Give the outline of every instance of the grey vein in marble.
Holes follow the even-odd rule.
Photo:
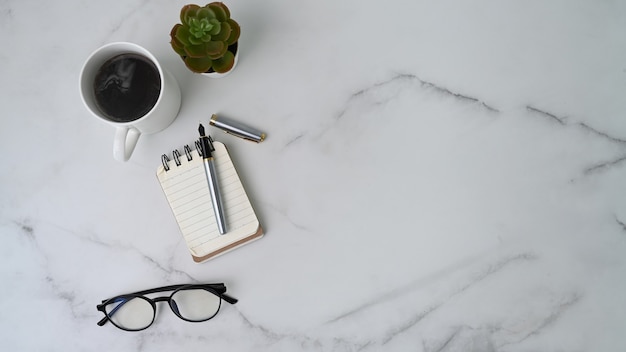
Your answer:
[[[583,175],[588,176],[597,173],[606,171],[625,162],[626,162],[626,155],[624,155],[612,160],[601,162],[583,169]],[[573,125],[592,134],[612,143],[616,143],[622,146],[626,146],[626,140],[608,134],[608,133],[597,130],[585,122],[579,122]],[[538,114],[547,118],[552,121],[554,121],[563,126],[571,126],[566,122],[567,118],[558,116],[554,114],[538,108],[529,105],[525,108],[531,112]]]
[[[375,350],[390,343],[401,334],[405,333],[455,298],[463,294],[486,279],[501,272],[507,267],[515,263],[521,263],[538,259],[534,253],[519,253],[519,254],[501,258],[484,266],[480,272],[468,278],[467,282],[463,283],[442,299],[435,302],[409,320],[400,323],[378,338],[371,336],[366,340],[360,341],[324,334],[320,337],[314,338],[304,333],[278,333],[260,325],[252,323],[241,311],[237,310],[245,326],[261,334],[268,345],[273,345],[279,343],[292,343],[299,346],[309,348],[313,347],[317,349],[332,346],[330,350],[348,350],[352,351]],[[425,351],[441,352],[457,350],[458,346],[482,346],[480,350],[496,351],[508,346],[518,344],[536,335],[540,334],[547,328],[552,325],[568,310],[579,302],[582,297],[580,293],[574,292],[563,295],[535,324],[531,324],[529,329],[523,330],[521,336],[511,335],[505,325],[498,325],[491,327],[473,327],[465,325],[458,325],[451,333],[440,340],[427,345],[425,340],[421,341]],[[416,288],[413,284],[401,290],[392,292],[383,297],[332,320],[320,327],[324,331],[332,331],[334,323],[340,320],[345,320],[358,313],[365,313],[369,307],[388,302],[399,296],[408,294]]]
[[[422,343],[424,351],[433,352],[460,351],[458,350],[499,351],[506,350],[506,347],[520,344],[534,336],[541,334],[563,316],[568,310],[579,302],[582,296],[578,293],[573,292],[562,296],[561,300],[552,306],[535,324],[531,324],[530,328],[523,331],[520,337],[510,330],[505,322],[493,325],[483,325],[473,326],[462,324],[452,328],[451,333],[440,339],[432,339],[432,341],[423,340]]]
[[[507,267],[515,263],[519,264],[538,259],[535,254],[528,252],[521,253],[501,258],[482,266],[478,273],[469,275],[464,275],[467,281],[456,285],[460,285],[460,287],[454,289],[443,298],[432,303],[409,319],[395,324],[381,336],[377,337],[371,336],[366,342],[358,343],[355,341],[351,342],[359,350],[386,346],[399,336],[405,333],[455,298],[462,295],[466,292],[482,282],[486,279],[501,272]],[[331,330],[334,323],[341,321],[344,325],[346,319],[359,319],[357,316],[367,315],[370,308],[383,304],[387,304],[402,296],[406,296],[423,285],[422,280],[418,280],[411,283],[402,288],[396,289],[367,303],[337,317],[327,322],[323,327]],[[433,351],[445,351],[446,345],[455,338],[456,333],[454,333],[441,343]],[[443,275],[444,279],[449,275]],[[551,321],[555,319],[553,316]]]
[[[261,202],[259,203],[267,206],[283,217],[294,227],[299,230],[305,231],[309,231],[309,228],[303,225],[296,222],[289,216],[285,210],[280,209],[276,206],[270,203],[265,202]]]
[[[389,332],[387,336],[383,338],[382,345],[387,344],[397,336],[416,325],[430,314],[434,312],[444,305],[453,298],[462,294],[473,287],[479,284],[487,278],[500,272],[506,267],[514,263],[520,262],[524,262],[537,259],[536,255],[529,253],[522,253],[509,257],[503,258],[495,262],[490,264],[479,273],[473,277],[467,282],[462,284],[459,288],[454,291],[442,300],[436,302],[410,320],[405,322],[400,326]]]
[[[108,36],[104,39],[103,44],[109,42],[111,37],[122,28],[124,24],[130,23],[129,19],[136,15],[142,11],[140,10],[151,2],[148,0],[144,0],[135,7],[126,12],[126,14],[120,17],[109,30]]]
[[[482,269],[481,273],[477,275],[467,283],[450,295],[449,298],[457,295],[483,280],[487,277],[498,272],[511,263],[521,261],[530,261],[538,258],[532,253],[521,253],[519,254],[503,258],[502,258]],[[397,288],[371,301],[338,316],[328,321],[328,323],[336,322],[344,319],[356,314],[382,302],[390,300],[406,294],[423,285],[423,278],[408,284],[403,287]],[[437,307],[441,306],[444,303],[438,303]]]
[[[284,147],[287,147],[296,142],[305,136],[305,133],[301,133],[293,137],[286,143]]]
[[[598,130],[583,122],[580,122],[578,125],[584,129],[591,132],[592,133],[616,143],[622,144],[626,144],[626,140],[612,136],[605,132],[599,131]]]
[[[461,331],[462,327],[457,327],[450,335],[449,337],[442,341],[441,342],[439,346],[431,350],[427,348],[426,344],[425,346],[425,341],[423,341],[423,346],[425,351],[439,352],[444,351],[447,347],[456,337]]]
[[[455,92],[441,85],[428,81],[422,79],[418,76],[414,74],[403,73],[399,73],[394,76],[381,82],[376,82],[365,88],[359,90],[349,96],[344,106],[339,112],[334,115],[332,123],[324,128],[315,135],[316,139],[322,136],[332,129],[335,124],[345,116],[352,106],[354,102],[364,97],[368,94],[400,82],[405,82],[414,83],[426,91],[430,90],[445,97],[449,97],[458,101],[477,105],[482,108],[491,113],[500,113],[500,110],[480,99],[472,96]],[[382,100],[372,100],[369,102],[376,106],[385,104],[397,97],[395,95]],[[283,147],[287,147],[302,139],[308,133],[302,133],[288,141]]]
[[[423,88],[432,90],[445,96],[451,97],[458,100],[477,104],[491,112],[499,112],[499,110],[494,107],[475,97],[454,92],[447,88],[436,83],[424,80],[414,74],[400,73],[387,80],[375,83],[368,87],[360,90],[354,93],[349,97],[347,105],[339,114],[334,117],[338,120],[343,117],[349,106],[351,101],[360,97],[372,91],[386,86],[398,81],[403,81],[416,82]]]
[[[449,89],[428,81],[425,81],[416,76],[410,75],[408,76],[418,80],[423,86],[433,89],[436,91],[445,95],[451,96],[462,101],[466,101],[472,103],[476,103],[491,112],[499,113],[501,111],[496,108],[477,98],[470,96],[450,91]]]
[[[78,307],[85,304],[91,305],[92,302],[86,302],[83,300],[79,301],[77,297],[76,292],[69,290],[63,289],[64,286],[57,283],[53,277],[49,275],[45,279],[46,284],[49,286],[54,295],[69,306],[69,311],[74,318],[77,319],[81,318],[82,319],[89,318],[92,316],[84,310]]]
[[[370,343],[359,343],[346,338],[326,336],[322,337],[312,337],[304,333],[280,333],[273,331],[266,327],[252,322],[247,318],[241,310],[235,308],[238,314],[238,317],[246,328],[254,334],[260,334],[267,346],[275,346],[279,344],[283,344],[297,346],[300,348],[313,348],[317,350],[325,350],[329,348],[333,350],[360,351]]]
[[[2,19],[1,23],[3,27],[14,20],[14,12],[9,1],[2,1],[1,6],[0,16]]]
[[[622,222],[616,215],[615,220],[621,227],[623,231],[624,230],[626,233],[626,223]]]
[[[546,117],[556,122],[561,125],[566,125],[565,118],[559,117],[551,113],[536,108],[532,106],[526,106],[526,109],[531,112],[533,112]]]
[[[63,289],[63,285],[56,284],[52,274],[48,268],[48,265],[43,265],[44,271],[44,281],[53,293],[53,296],[66,303],[69,308],[69,311],[74,318],[84,318],[88,316],[86,314],[80,315],[79,312],[81,311],[77,306],[86,302],[82,301],[77,303],[76,293],[74,291]],[[12,221],[15,225],[19,226],[21,231],[32,245],[35,247],[39,257],[43,258],[45,264],[49,261],[48,256],[41,246],[37,238],[37,232],[33,225],[30,224],[30,220],[26,219],[22,221]]]
[[[613,167],[621,164],[625,162],[626,162],[626,156],[624,156],[616,159],[605,162],[602,162],[592,166],[586,168],[583,172],[586,175],[590,175],[599,172],[605,171]]]
[[[110,243],[97,239],[81,235],[62,226],[54,224],[49,224],[60,230],[82,241],[84,241],[101,246],[102,246],[108,250],[116,250],[123,249],[137,253],[143,261],[151,264],[152,266],[168,275],[179,275],[185,277],[192,282],[201,282],[184,271],[175,269],[171,264],[169,267],[164,266],[158,261],[148,255],[147,255],[134,246],[121,245]],[[43,252],[43,248],[40,247],[35,234],[35,230],[33,226],[29,224],[29,221],[13,221],[16,225],[21,227],[22,231],[39,249],[42,256],[46,256]]]
[[[500,347],[510,344],[515,344],[520,343],[534,335],[540,334],[543,330],[551,325],[556,321],[570,308],[580,301],[581,297],[581,294],[575,292],[563,297],[562,302],[557,303],[553,308],[552,311],[547,312],[545,318],[540,321],[533,330],[529,331],[527,334],[517,341],[509,343],[504,344]]]
[[[34,241],[35,240],[34,229],[28,222],[29,221],[13,221],[13,223],[20,227],[21,231],[30,239]]]
[[[600,131],[596,129],[584,122],[580,122],[575,124],[577,126],[591,133],[609,141],[617,143],[626,145],[626,140],[616,137],[612,136],[605,132]],[[566,126],[571,125],[567,123],[567,117],[560,117],[550,112],[528,105],[526,107],[527,111],[533,112],[546,117],[557,122],[561,125]]]
[[[423,340],[423,347],[425,352],[437,352],[458,351],[459,349],[463,350],[487,352],[493,352],[497,351],[491,338],[493,332],[492,329],[475,328],[463,325],[455,328],[450,335],[440,341],[435,342],[433,347],[431,349]]]

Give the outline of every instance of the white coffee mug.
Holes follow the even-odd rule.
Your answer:
[[[141,134],[151,134],[161,131],[167,127],[175,120],[181,105],[181,94],[180,89],[174,77],[160,65],[157,59],[147,50],[139,45],[127,42],[115,42],[103,46],[94,51],[85,62],[80,75],[80,90],[82,101],[90,112],[99,119],[111,125],[116,128],[113,149],[114,159],[121,161],[127,161],[131,155]],[[155,65],[160,77],[160,91],[156,102],[146,114],[134,120],[127,122],[114,121],[101,111],[96,102],[94,87],[94,83],[98,72],[106,61],[120,54],[137,54],[150,60]]]

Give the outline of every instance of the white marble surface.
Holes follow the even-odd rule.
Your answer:
[[[181,1],[71,1],[55,2],[7,0],[0,2],[0,50],[2,126],[0,130],[0,278],[3,288],[0,303],[0,346],[7,351],[194,351],[625,351],[626,342],[626,3],[619,1],[302,1],[226,2],[242,27],[241,58],[234,73],[218,81],[189,73],[169,47],[169,30],[178,18]],[[269,139],[258,145],[216,133],[216,139],[228,144],[266,233],[263,239],[205,264],[192,263],[155,177],[160,155],[195,138],[197,124],[217,112],[265,129]],[[129,163],[112,160],[112,129],[91,117],[80,102],[77,85],[81,65],[92,50],[111,41],[131,41],[150,49],[177,78],[184,96],[178,120],[162,133],[142,137]],[[224,307],[216,318],[200,325],[180,321],[162,304],[154,326],[144,332],[126,333],[109,324],[98,328],[97,302],[109,296],[157,286],[193,282],[224,282],[240,303]]]

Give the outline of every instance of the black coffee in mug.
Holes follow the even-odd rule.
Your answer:
[[[158,69],[152,61],[142,55],[131,53],[116,55],[109,59],[100,67],[95,76],[93,87],[96,105],[105,116],[115,122],[129,122],[140,118],[148,113],[155,105],[159,97],[161,86],[161,80]]]

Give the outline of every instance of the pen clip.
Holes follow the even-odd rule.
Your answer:
[[[233,136],[241,138],[245,140],[253,142],[258,143],[258,141],[249,137],[246,136],[246,135],[234,132],[227,130],[223,130],[225,133]]]
[[[208,140],[208,144],[211,152],[215,151],[214,145],[213,144],[213,140],[211,136],[209,135],[207,136]]]
[[[196,146],[196,148],[201,157],[206,157],[210,156],[213,151],[215,151],[215,149],[213,145],[213,140],[211,136],[202,136],[195,142]],[[205,146],[207,150],[205,150]]]

